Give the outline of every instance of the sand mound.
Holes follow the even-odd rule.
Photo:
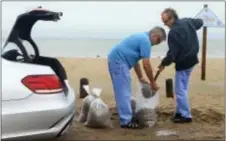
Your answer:
[[[193,109],[192,110],[192,114],[194,122],[204,123],[218,125],[223,124],[221,123],[225,121],[225,115],[216,111],[212,109],[208,109],[204,111],[203,110]],[[172,116],[174,112],[174,109],[170,108],[161,108],[157,109],[158,118],[158,122],[164,122],[171,119]],[[115,116],[119,116],[118,115],[116,107],[113,107],[109,109],[112,114],[112,120],[116,119]]]
[[[211,124],[222,124],[222,122],[225,122],[225,114],[221,113],[218,112],[212,109],[208,109],[205,111],[201,111],[196,109],[192,109],[192,113],[193,113],[195,119],[200,122],[205,122]]]

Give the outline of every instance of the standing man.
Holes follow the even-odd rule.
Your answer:
[[[138,121],[132,120],[131,98],[132,92],[131,83],[130,68],[134,68],[138,78],[142,82],[146,82],[143,77],[141,70],[140,65],[138,61],[142,59],[144,69],[151,85],[153,90],[157,91],[159,88],[154,79],[151,65],[150,61],[150,57],[151,47],[159,44],[166,39],[166,34],[164,29],[160,27],[155,27],[148,32],[144,32],[131,35],[127,37],[119,43],[115,45],[108,55],[108,66],[113,86],[116,103],[120,119],[120,123],[122,128],[133,128],[131,129],[143,128],[139,125]]]
[[[175,84],[176,104],[177,102],[176,108],[176,112],[173,118],[172,117],[173,122],[178,123],[183,123],[192,122],[192,118],[189,105],[188,98],[188,89],[189,79],[193,68],[198,62],[199,43],[198,38],[196,31],[200,29],[203,25],[203,21],[200,19],[185,18],[179,19],[177,14],[175,10],[170,8],[168,8],[163,11],[161,15],[162,21],[165,25],[169,27],[170,29],[168,36],[168,43],[169,49],[166,56],[162,61],[159,67],[160,73],[164,68],[165,66],[169,66],[173,61],[175,64],[176,73],[175,78]]]

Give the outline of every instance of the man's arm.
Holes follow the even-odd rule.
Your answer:
[[[162,60],[161,65],[162,66],[168,66],[173,62],[174,62],[179,51],[179,44],[177,40],[179,39],[177,38],[175,33],[172,31],[171,31],[168,36],[168,45],[169,49],[165,58]]]
[[[149,59],[144,59],[142,60],[143,64],[143,67],[148,78],[151,84],[155,83],[155,80],[154,79],[152,67]]]
[[[192,23],[196,29],[197,30],[199,30],[203,25],[204,24],[202,19],[198,19],[190,18],[190,19]]]
[[[144,37],[146,38],[143,38],[140,44],[140,54],[142,59],[143,65],[143,67],[148,78],[151,84],[155,82],[154,81],[152,69],[150,62],[150,57],[151,45],[150,41],[148,37]]]
[[[138,79],[142,79],[143,77],[143,76],[139,62],[134,66],[134,69],[138,78]]]
[[[153,73],[151,64],[149,60],[149,58],[147,59],[142,59],[143,65],[143,67],[148,78],[150,82],[151,83],[155,82],[154,81]],[[134,69],[139,80],[143,79],[143,76],[139,62],[134,66]]]

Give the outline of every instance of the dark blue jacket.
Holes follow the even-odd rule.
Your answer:
[[[166,66],[167,66],[174,62],[175,63],[175,67],[177,71],[189,69],[195,65],[200,61],[198,61],[199,43],[197,33],[196,31],[200,29],[203,25],[203,21],[201,19],[183,18],[182,19],[176,20],[174,24],[170,30],[168,36],[168,45],[169,49],[166,56],[162,61],[161,65]]]

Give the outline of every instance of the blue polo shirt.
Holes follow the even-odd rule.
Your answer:
[[[146,58],[150,58],[151,46],[152,48],[149,38],[148,32],[144,32],[140,33],[137,33],[129,36],[124,39],[118,44],[117,44],[113,47],[108,55],[108,60],[111,61],[119,61],[125,63],[129,68],[130,69],[135,66],[140,59]]]

